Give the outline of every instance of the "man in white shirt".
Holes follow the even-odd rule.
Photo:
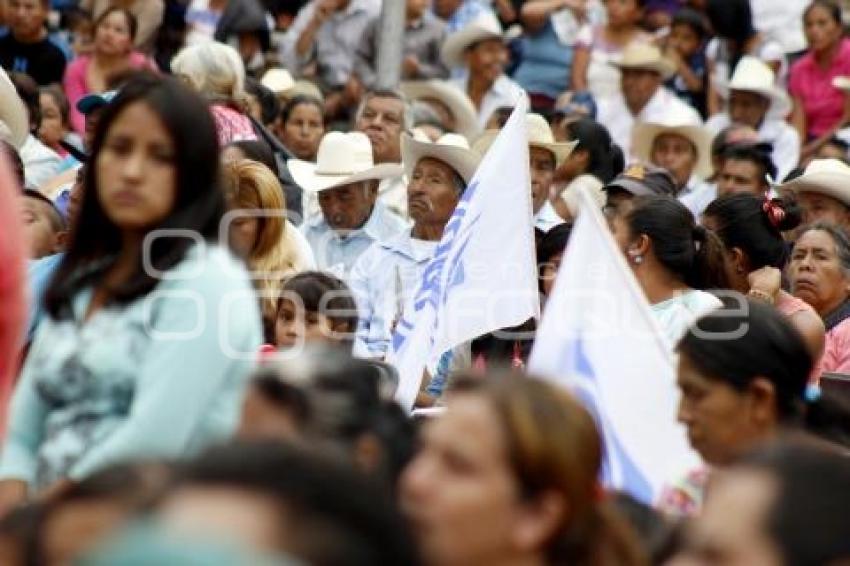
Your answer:
[[[508,60],[508,52],[504,42],[500,22],[490,13],[484,13],[461,30],[448,36],[441,51],[441,56],[445,64],[450,68],[465,67],[468,71],[467,76],[451,80],[453,85],[468,95],[476,109],[478,116],[478,125],[483,129],[491,115],[496,109],[504,107],[513,107],[523,94],[523,88],[503,73]]]
[[[621,69],[621,93],[598,102],[598,121],[608,129],[614,142],[622,149],[625,156],[632,157],[631,143],[633,126],[638,122],[659,122],[672,113],[681,116],[684,124],[698,126],[702,125],[702,121],[697,111],[688,105],[663,86],[664,81],[674,75],[675,69],[672,63],[663,57],[659,49],[653,45],[635,43],[624,51],[622,60],[615,65]]]
[[[705,125],[716,134],[733,123],[749,126],[757,131],[759,141],[772,145],[771,158],[777,169],[778,181],[783,179],[798,164],[800,152],[800,141],[798,131],[784,120],[791,109],[791,103],[784,89],[776,86],[774,73],[770,67],[757,58],[745,56],[740,61],[728,85],[728,105],[726,111],[712,116]]]

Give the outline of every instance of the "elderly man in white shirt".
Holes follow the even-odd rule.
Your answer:
[[[380,180],[401,174],[403,169],[400,163],[374,165],[371,144],[367,136],[360,132],[345,133],[331,132],[324,136],[319,147],[316,163],[291,159],[288,164],[294,179],[304,190],[317,195],[320,213],[308,218],[301,228],[315,256],[317,267],[345,279],[357,259],[376,241],[384,241],[406,229],[406,224],[378,201],[378,184]]]
[[[539,114],[530,113],[526,115],[526,127],[529,145],[529,159],[532,205],[535,227],[546,232],[565,221],[556,211],[549,199],[555,172],[566,160],[579,142],[556,142],[548,122]],[[498,134],[498,130],[487,130],[476,142],[473,149],[483,157]]]
[[[464,28],[448,36],[441,50],[442,61],[450,68],[465,67],[469,73],[464,77],[453,79],[451,83],[469,96],[478,113],[478,125],[483,129],[494,110],[504,107],[513,107],[525,91],[518,84],[504,74],[504,69],[508,61],[508,52],[504,42],[501,26],[497,19],[490,13],[484,13]]]
[[[635,43],[625,50],[621,61],[615,64],[621,71],[621,93],[598,102],[597,121],[608,129],[614,142],[621,147],[625,156],[632,157],[631,143],[633,126],[638,122],[657,122],[663,120],[665,116],[674,113],[683,117],[685,124],[698,126],[702,124],[702,120],[696,110],[688,105],[663,86],[663,82],[675,74],[675,66],[665,58],[657,47],[647,44]]]
[[[785,121],[785,117],[791,112],[792,104],[786,92],[775,84],[775,74],[769,66],[755,57],[745,56],[740,61],[730,81],[723,90],[728,99],[727,110],[711,117],[705,125],[716,134],[733,123],[749,126],[757,131],[759,141],[770,144],[772,148],[771,158],[777,169],[778,180],[784,179],[791,170],[795,168],[799,160],[801,142],[796,129]]]
[[[410,180],[407,190],[412,228],[386,241],[374,243],[356,262],[349,277],[349,284],[358,303],[359,317],[355,354],[365,357],[382,358],[388,353],[393,328],[403,309],[412,299],[418,284],[466,187],[471,180],[480,160],[478,154],[470,150],[464,138],[454,134],[447,134],[434,143],[417,141],[406,135],[402,139],[402,151],[405,170]]]

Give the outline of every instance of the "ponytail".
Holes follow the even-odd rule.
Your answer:
[[[725,267],[724,252],[723,244],[719,237],[712,231],[700,225],[694,225],[693,236],[696,252],[694,260],[694,268],[688,281],[689,286],[699,289],[726,289],[730,287]]]

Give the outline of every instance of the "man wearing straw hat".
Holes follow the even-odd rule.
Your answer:
[[[683,117],[683,123],[696,126],[702,125],[702,120],[696,111],[663,86],[664,81],[670,78],[675,72],[675,68],[671,62],[665,58],[657,47],[648,44],[634,43],[624,51],[622,60],[613,64],[621,70],[621,93],[598,102],[598,121],[608,129],[614,142],[621,147],[625,156],[632,156],[631,143],[634,124],[638,122],[659,122],[666,116],[673,113]]]
[[[716,133],[733,123],[741,124],[754,128],[758,133],[759,141],[770,144],[773,148],[771,158],[776,167],[779,179],[783,179],[797,165],[800,154],[800,141],[798,132],[784,120],[791,110],[792,104],[785,90],[775,85],[775,74],[769,66],[756,57],[746,56],[741,58],[727,86],[721,85],[721,92],[728,100],[726,111],[712,116],[705,125]]]
[[[407,190],[409,215],[413,222],[412,228],[384,242],[376,242],[356,262],[349,278],[349,284],[358,302],[359,319],[355,353],[362,357],[383,358],[388,352],[393,328],[407,302],[411,300],[425,268],[432,257],[455,208],[478,166],[480,156],[469,149],[464,137],[454,134],[447,134],[434,143],[416,140],[407,135],[402,136],[402,154],[405,172],[409,180]]]
[[[850,233],[850,166],[836,159],[816,159],[809,164],[802,175],[777,187],[778,191],[793,193],[803,210],[803,223],[826,222],[840,226]]]
[[[377,200],[379,180],[402,174],[402,164],[384,164],[374,165],[371,144],[367,136],[359,132],[346,133],[330,132],[324,136],[319,146],[316,163],[294,159],[288,162],[289,169],[295,180],[303,190],[317,195],[321,213],[305,220],[302,230],[313,251],[318,268],[330,271],[345,279],[359,256],[376,241],[384,241],[404,230],[407,225]]]
[[[566,160],[579,142],[556,142],[548,123],[540,114],[526,114],[526,124],[529,146],[529,159],[532,205],[535,227],[545,232],[562,223],[563,219],[556,212],[549,199],[555,172]],[[475,143],[474,150],[483,156],[492,144],[498,134],[498,130],[488,130]]]

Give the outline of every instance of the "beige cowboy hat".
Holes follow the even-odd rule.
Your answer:
[[[502,27],[497,18],[491,12],[483,12],[482,14],[461,29],[449,35],[444,42],[440,53],[442,61],[449,67],[461,67],[465,65],[464,55],[467,49],[480,42],[493,39],[503,39],[503,32]]]
[[[661,75],[662,79],[666,80],[670,78],[675,74],[676,70],[674,63],[664,56],[658,47],[650,44],[639,42],[631,43],[624,51],[620,60],[609,63],[622,71],[627,69],[653,71]]]
[[[458,134],[446,134],[433,143],[404,134],[401,139],[401,150],[406,176],[410,179],[417,163],[424,158],[431,158],[443,162],[452,168],[467,184],[471,181],[480,161],[480,156],[469,148],[469,144],[465,137]]]
[[[806,168],[802,175],[775,188],[780,191],[785,190],[795,193],[801,193],[808,192],[821,194],[833,198],[850,207],[850,166],[837,159],[814,159]]]
[[[5,71],[0,68],[0,139],[6,140],[18,150],[23,146],[29,134],[29,123],[27,111],[14,86]]]
[[[454,119],[456,132],[470,139],[474,138],[480,131],[476,109],[466,93],[444,80],[434,79],[426,81],[405,81],[400,84],[400,90],[409,101],[420,100],[426,103],[430,100],[435,100],[444,105],[452,115]]]
[[[566,142],[556,142],[548,122],[540,114],[530,113],[525,116],[529,147],[541,148],[550,151],[554,155],[556,168],[560,166],[569,156],[578,144],[578,141]],[[473,150],[482,156],[487,152],[499,133],[499,130],[492,129],[484,132],[476,140],[473,145]]]
[[[295,81],[288,70],[281,68],[272,68],[264,73],[261,80],[261,84],[277,95],[284,94],[295,86]]]
[[[403,169],[401,164],[386,164],[374,165],[371,143],[366,135],[360,132],[343,133],[339,132],[330,132],[322,138],[318,150],[316,163],[295,159],[288,160],[289,170],[297,184],[308,192],[315,193],[366,180],[378,180],[401,175]]]
[[[647,122],[635,124],[632,134],[632,150],[634,157],[641,161],[651,162],[652,147],[656,138],[663,134],[669,134],[681,136],[691,142],[696,150],[697,160],[694,171],[700,178],[705,179],[709,178],[713,171],[711,156],[711,148],[713,137],[710,131],[703,127],[694,125],[676,116],[667,116],[662,122]]]
[[[792,108],[792,104],[785,90],[776,85],[776,79],[774,71],[764,62],[754,56],[745,56],[740,59],[730,80],[726,83],[719,83],[717,87],[718,91],[724,98],[728,98],[731,91],[735,90],[755,93],[767,98],[770,102],[769,115],[774,117],[783,118],[789,114]]]

